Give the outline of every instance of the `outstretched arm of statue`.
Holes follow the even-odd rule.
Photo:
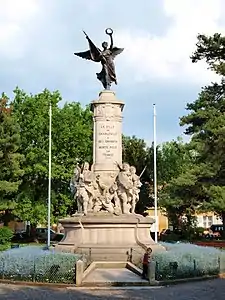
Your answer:
[[[112,51],[113,47],[113,38],[111,33],[110,35],[110,48]]]

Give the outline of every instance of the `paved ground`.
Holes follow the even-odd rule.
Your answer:
[[[218,279],[216,280],[190,283],[168,287],[149,289],[142,288],[130,289],[100,289],[96,290],[90,289],[55,289],[27,287],[23,287],[11,285],[6,285],[0,284],[0,299],[5,300],[70,300],[74,299],[79,300],[98,300],[113,300],[111,299],[120,300],[124,299],[141,300],[225,300],[225,279]]]
[[[116,268],[113,268],[109,269],[96,269],[93,271],[85,278],[84,283],[93,283],[91,282],[99,283],[103,283],[108,282],[106,283],[113,282],[128,282],[139,283],[143,282],[146,283],[146,281],[144,280],[139,276],[129,270],[125,268],[121,268],[117,269]]]

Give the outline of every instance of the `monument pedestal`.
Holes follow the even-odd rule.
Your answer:
[[[118,165],[122,166],[122,114],[124,103],[116,98],[115,92],[108,90],[103,90],[99,95],[99,99],[92,102],[91,104],[91,108],[93,112],[93,169],[96,176],[101,176],[102,181],[106,186],[110,187],[114,183],[115,179],[119,172]]]
[[[154,250],[161,247],[153,241],[150,235],[150,228],[154,221],[151,217],[144,217],[140,215],[133,214],[116,216],[105,212],[100,212],[96,214],[92,213],[87,216],[79,216],[79,215],[66,219],[60,220],[65,230],[65,238],[55,247],[57,249],[68,252],[90,255],[92,260],[105,261],[128,261],[131,255],[133,261],[139,261],[147,247],[150,247]]]
[[[75,198],[78,204],[78,210],[80,214],[59,221],[65,229],[65,238],[55,248],[60,250],[74,253],[87,254],[91,260],[106,261],[125,261],[130,260],[139,263],[147,247],[151,247],[153,251],[157,248],[163,248],[152,240],[150,233],[150,229],[154,221],[151,217],[144,217],[133,213],[136,205],[139,199],[139,194],[141,185],[140,178],[136,173],[135,167],[122,162],[122,114],[124,103],[116,98],[115,92],[107,90],[100,93],[98,100],[92,102],[93,120],[94,124],[93,137],[93,164],[91,170],[89,170],[89,163],[84,163],[83,169],[79,168],[75,169],[73,181],[75,192]]]

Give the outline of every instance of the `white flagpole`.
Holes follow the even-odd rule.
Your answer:
[[[156,114],[155,103],[153,106],[153,116],[154,122],[153,126],[154,134],[154,208],[155,226],[155,241],[157,244],[158,240],[158,211],[157,194],[157,165],[156,148]]]
[[[49,173],[48,190],[48,227],[47,244],[48,249],[50,246],[50,237],[51,219],[51,146],[52,140],[51,136],[52,134],[52,106],[50,101],[49,110]]]

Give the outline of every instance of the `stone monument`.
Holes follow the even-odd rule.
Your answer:
[[[91,103],[91,107],[93,112],[93,163],[91,167],[87,161],[82,166],[76,165],[74,171],[74,175],[71,181],[74,193],[74,198],[77,203],[78,211],[71,217],[60,220],[65,230],[65,238],[57,246],[58,249],[79,253],[87,253],[92,255],[92,259],[99,260],[127,260],[129,255],[136,256],[138,260],[147,246],[153,248],[160,247],[155,244],[150,235],[150,228],[154,221],[152,218],[135,214],[135,206],[139,199],[139,194],[141,185],[140,176],[137,175],[135,167],[122,162],[122,113],[124,105],[123,101],[117,99],[115,92],[109,90],[113,82],[117,84],[114,62],[114,58],[124,50],[113,46],[112,29],[108,28],[106,32],[110,37],[111,44],[109,48],[106,42],[102,42],[103,50],[98,49],[85,33],[89,46],[89,50],[74,55],[103,64],[102,65],[102,71],[96,75],[105,89],[99,95],[99,99]]]

